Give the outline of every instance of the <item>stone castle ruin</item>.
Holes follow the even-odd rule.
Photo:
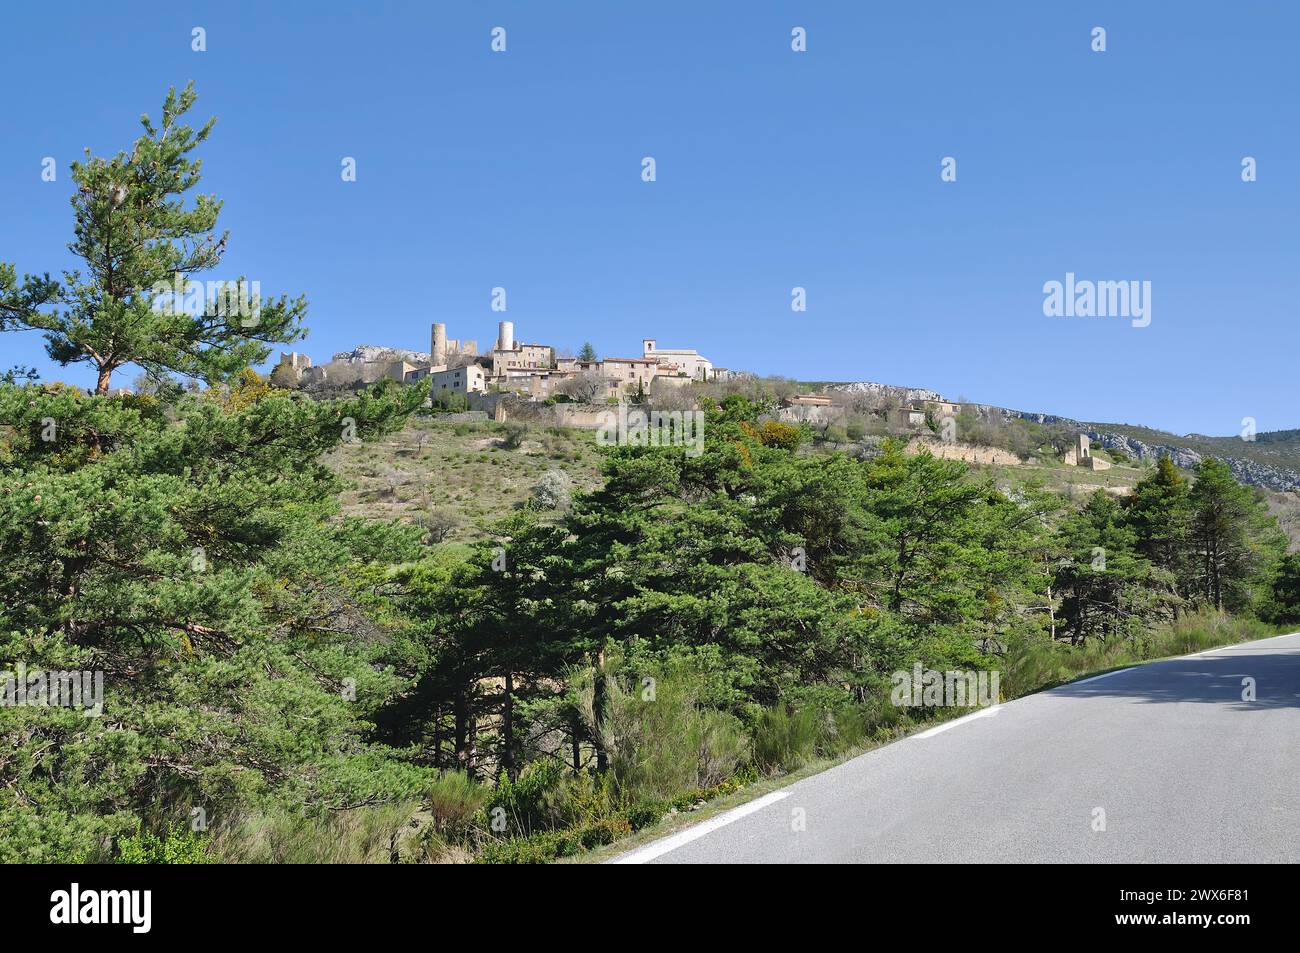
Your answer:
[[[1064,464],[1083,467],[1097,471],[1110,469],[1112,465],[1108,462],[1092,455],[1090,447],[1090,438],[1085,434],[1076,434],[1074,445],[1065,451],[1062,457]]]

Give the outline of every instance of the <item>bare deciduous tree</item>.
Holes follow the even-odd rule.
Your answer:
[[[427,532],[430,543],[435,544],[443,543],[453,535],[462,525],[461,519],[454,511],[441,508],[434,508],[416,517],[416,523]]]
[[[595,403],[605,394],[608,386],[605,378],[594,372],[589,371],[577,375],[562,382],[557,389],[562,394],[576,401],[584,403]]]

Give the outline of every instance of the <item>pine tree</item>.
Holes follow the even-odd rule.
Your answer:
[[[1263,582],[1285,550],[1285,539],[1269,516],[1265,505],[1251,489],[1237,482],[1227,464],[1211,457],[1201,462],[1195,470],[1195,482],[1189,495],[1191,511],[1190,539],[1194,578],[1200,599],[1218,610],[1247,608],[1253,597],[1252,589]]]
[[[1081,644],[1092,638],[1135,635],[1151,623],[1168,617],[1170,577],[1137,552],[1137,536],[1123,509],[1107,491],[1098,489],[1083,508],[1063,521],[1059,532],[1065,559],[1056,571],[1056,586],[1063,595],[1062,612],[1074,644]]]
[[[226,249],[227,234],[215,231],[221,204],[214,196],[199,194],[187,209],[184,196],[200,182],[201,162],[190,154],[209,137],[215,118],[196,130],[180,122],[198,98],[191,83],[180,92],[169,89],[157,127],[146,114],[140,118],[144,131],[130,151],[106,159],[88,154],[84,162],[73,162],[75,236],[68,248],[84,262],[85,271],[66,272],[63,285],[28,275],[20,287],[11,266],[0,266],[0,319],[18,328],[44,331],[48,355],[62,365],[87,363],[97,371],[96,393],[107,394],[116,369],[133,362],[158,379],[170,372],[211,381],[224,380],[267,357],[270,343],[286,343],[303,336],[299,326],[306,309],[306,299],[262,301],[245,278],[224,283],[213,297],[197,289],[192,277],[217,268]]]
[[[1161,456],[1154,472],[1138,483],[1128,505],[1129,520],[1136,534],[1136,551],[1157,566],[1167,571],[1173,581],[1175,594],[1185,594],[1188,575],[1188,541],[1191,514],[1188,483],[1168,456]]]
[[[1300,621],[1300,553],[1288,553],[1281,561],[1273,583],[1266,608],[1266,618],[1275,623],[1292,625]]]
[[[25,322],[38,313],[41,308],[51,305],[58,299],[59,285],[46,274],[42,276],[26,275],[20,283],[15,268],[11,263],[0,262],[0,331],[26,326]]]
[[[22,660],[31,671],[80,670],[103,672],[104,718],[90,718],[73,708],[0,707],[0,749],[5,750],[5,785],[0,785],[0,861],[100,859],[112,837],[135,831],[141,817],[182,819],[192,805],[227,820],[254,799],[295,808],[341,808],[391,796],[392,784],[417,786],[422,778],[363,744],[366,714],[400,686],[354,630],[358,610],[347,590],[354,552],[343,526],[331,523],[339,483],[318,459],[353,431],[364,437],[389,432],[424,398],[421,390],[389,383],[349,402],[317,402],[279,391],[242,387],[235,394],[176,395],[170,404],[151,396],[104,399],[70,387],[0,384],[0,555],[0,659]],[[399,553],[395,529],[378,549]],[[343,697],[350,682],[360,703]]]
[[[915,622],[955,622],[972,610],[983,594],[970,585],[972,563],[981,561],[976,512],[986,495],[985,489],[967,479],[968,468],[960,462],[939,459],[925,451],[908,457],[900,447],[892,444],[868,467],[867,524],[874,542],[862,555],[861,568],[880,605]]]

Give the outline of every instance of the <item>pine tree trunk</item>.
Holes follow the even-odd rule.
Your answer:
[[[514,746],[513,694],[514,688],[513,673],[507,672],[505,676],[504,693],[502,716],[502,731],[503,743],[502,766],[511,780],[515,779],[516,775],[514,754],[513,750]]]
[[[1205,594],[1207,601],[1211,601],[1213,597],[1212,582],[1212,550],[1209,542],[1207,540],[1206,544],[1205,567]]]
[[[1210,596],[1213,600],[1216,611],[1223,611],[1223,585],[1219,575],[1218,545],[1209,550],[1209,558],[1205,561],[1209,563],[1210,573]]]
[[[467,737],[466,764],[466,772],[471,778],[476,777],[477,769],[477,721],[471,706],[468,712]]]
[[[107,396],[110,390],[111,380],[113,369],[108,366],[100,366],[98,373],[98,378],[96,388],[96,394],[99,396]]]
[[[1049,616],[1051,639],[1055,641],[1057,634],[1057,629],[1052,588],[1049,583],[1046,590],[1047,600],[1047,608]]]
[[[455,705],[455,752],[458,768],[472,777],[475,770],[474,759],[475,725],[468,692],[463,691],[457,694]]]
[[[603,649],[597,653],[593,688],[593,743],[596,751],[597,771],[604,773],[608,768],[608,757],[603,742],[603,730],[607,700],[604,666],[605,662],[605,654]]]

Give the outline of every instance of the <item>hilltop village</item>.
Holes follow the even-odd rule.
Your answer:
[[[643,397],[696,382],[727,381],[743,376],[717,365],[691,348],[660,348],[655,339],[643,339],[640,357],[564,356],[549,344],[525,342],[516,338],[513,321],[501,321],[492,348],[480,354],[477,341],[448,339],[446,323],[433,323],[428,353],[364,345],[349,352],[336,353],[329,363],[314,366],[308,356],[298,353],[283,353],[274,374],[301,383],[305,389],[344,389],[388,379],[410,384],[428,380],[432,401],[447,403],[451,397],[462,397],[461,405],[492,412],[505,394],[536,402],[558,397],[589,403],[602,403],[635,395]]]
[[[773,401],[771,417],[785,423],[809,427],[816,445],[866,453],[886,436],[904,440],[910,453],[924,448],[936,456],[982,466],[1025,468],[1042,476],[1052,488],[1071,493],[1074,486],[1100,486],[1116,496],[1128,495],[1137,479],[1163,455],[1188,472],[1209,455],[1224,460],[1238,481],[1272,492],[1284,528],[1300,547],[1300,508],[1290,496],[1300,490],[1300,470],[1243,442],[1185,438],[1130,426],[1098,425],[1063,417],[946,398],[937,391],[868,381],[805,383],[721,367],[693,348],[661,347],[655,338],[643,338],[639,357],[569,356],[549,344],[519,342],[511,322],[501,322],[491,349],[480,354],[476,340],[449,340],[445,323],[432,324],[428,353],[367,345],[335,354],[330,362],[315,367],[305,354],[285,352],[271,374],[274,385],[299,388],[316,397],[339,396],[380,379],[429,383],[431,406],[450,422],[513,421],[536,427],[596,429],[610,403],[644,403],[655,409],[696,410],[702,397],[720,399],[732,393]]]
[[[642,338],[639,356],[597,356],[587,347],[577,356],[561,352],[551,344],[525,342],[516,337],[514,322],[501,321],[492,348],[481,352],[477,340],[448,338],[446,323],[432,323],[429,352],[365,345],[334,354],[330,361],[316,366],[306,354],[284,351],[271,375],[273,383],[328,397],[386,379],[409,384],[428,382],[431,406],[495,420],[524,419],[566,427],[595,427],[598,408],[625,401],[681,408],[695,407],[699,391],[691,385],[759,385],[754,374],[722,367],[692,348],[661,347],[655,338]],[[815,393],[802,392],[789,381],[772,395],[779,399],[778,420],[827,428],[865,409],[888,420],[892,432],[924,432],[928,423],[956,417],[961,407],[932,391],[863,383],[831,386]]]
[[[642,338],[640,356],[598,357],[587,346],[579,356],[566,355],[550,344],[525,342],[517,338],[513,321],[501,321],[491,348],[481,353],[476,339],[449,339],[445,322],[431,324],[429,352],[366,345],[334,354],[329,362],[317,366],[302,352],[282,352],[271,381],[326,397],[387,379],[409,384],[428,383],[430,406],[466,415],[466,419],[522,420],[562,427],[596,427],[601,407],[625,401],[647,402],[656,406],[695,407],[698,393],[691,385],[766,386],[780,402],[773,416],[786,423],[810,424],[824,435],[842,429],[852,420],[875,419],[884,432],[909,437],[913,451],[923,444],[938,456],[984,464],[1018,464],[1024,454],[995,446],[969,444],[956,436],[957,422],[965,409],[987,416],[1014,412],[949,401],[937,392],[864,382],[826,385],[815,392],[805,392],[790,382],[759,382],[753,374],[724,368],[692,348],[664,348],[653,338]],[[1110,468],[1109,462],[1091,454],[1088,435],[1080,433],[1058,442],[1057,454],[1064,465],[1098,470]]]

